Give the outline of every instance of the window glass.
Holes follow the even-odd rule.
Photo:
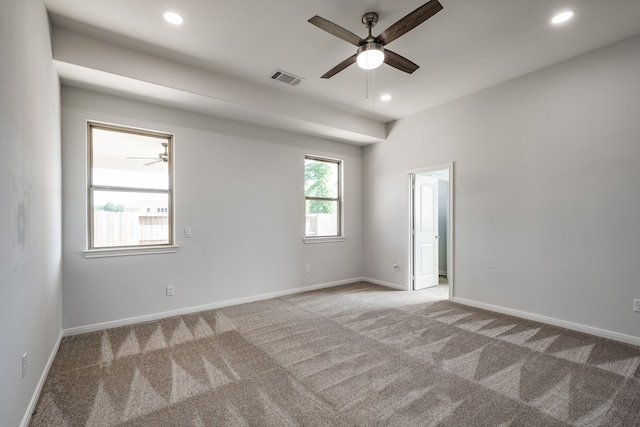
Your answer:
[[[166,137],[156,137],[96,128],[93,131],[93,143],[92,150],[93,158],[92,171],[93,185],[156,189],[169,189],[168,152],[168,142]]]
[[[93,235],[94,247],[118,247],[148,245],[169,244],[168,214],[169,206],[168,194],[158,193],[124,192],[105,190],[94,190],[92,211]]]
[[[341,224],[341,171],[342,161],[308,156],[305,159],[305,237],[327,237],[338,236],[342,235]]]
[[[310,196],[331,198],[338,199],[338,187],[339,163],[307,158],[305,161],[305,195]]]
[[[90,248],[94,249],[172,244],[172,216],[171,165],[172,135],[91,123],[89,127],[90,159],[89,211],[90,237]]]

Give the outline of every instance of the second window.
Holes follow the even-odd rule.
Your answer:
[[[305,156],[305,172],[304,179],[305,189],[305,237],[309,238],[320,237],[338,237],[342,235],[342,197],[341,193],[342,183],[342,161],[338,160],[312,156]]]

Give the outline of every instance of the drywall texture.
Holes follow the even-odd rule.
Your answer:
[[[61,304],[60,275],[61,219],[59,93],[58,79],[52,65],[49,30],[45,8],[41,1],[3,0],[0,4],[0,270],[0,406],[0,424],[8,426],[20,425],[59,337]],[[22,379],[21,358],[25,351],[28,355],[27,375]]]
[[[454,202],[454,296],[640,338],[640,314],[632,312],[632,298],[640,298],[640,228],[638,224],[640,176],[639,158],[640,112],[640,37],[635,37],[407,118],[391,125],[388,141],[364,148],[364,276],[401,285],[404,275],[395,276],[389,266],[393,260],[406,259],[405,170],[455,161]]]
[[[62,94],[63,127],[63,187],[64,191],[63,222],[63,329],[75,328],[260,295],[362,277],[362,187],[361,148],[331,141],[284,132],[64,86]],[[87,259],[82,254],[87,244],[87,155],[86,120],[94,120],[169,132],[175,134],[175,200],[178,253],[169,254]],[[303,170],[305,153],[342,159],[344,163],[345,229],[346,241],[338,243],[304,244],[304,199]],[[175,285],[175,297],[165,297],[165,285]],[[192,238],[183,237],[183,227],[192,227]],[[305,273],[305,265],[311,265],[311,273]]]

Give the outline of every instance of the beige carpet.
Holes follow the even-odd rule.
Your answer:
[[[364,283],[333,288],[65,338],[56,357],[30,426],[290,426],[363,426],[386,425],[409,426],[640,426],[640,349],[572,331],[442,301],[432,301],[427,293],[399,292]]]

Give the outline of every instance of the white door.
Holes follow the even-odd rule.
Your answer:
[[[414,279],[414,291],[438,285],[439,273],[438,246],[438,179],[429,176],[415,174],[413,197],[414,205],[413,225]]]

